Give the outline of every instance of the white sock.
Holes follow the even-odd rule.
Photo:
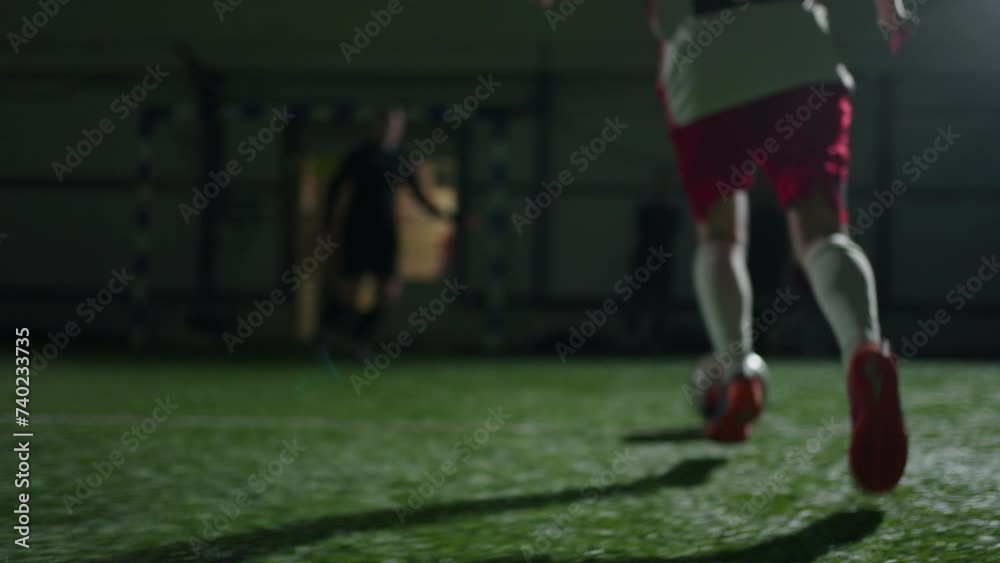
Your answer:
[[[861,344],[867,342],[880,342],[880,330],[877,307],[876,287],[873,270],[863,250],[844,233],[836,233],[819,242],[806,254],[803,265],[820,308],[831,326],[840,347],[843,363],[847,366],[854,351]]]
[[[743,355],[752,352],[751,326],[752,302],[751,284],[746,262],[745,245],[722,241],[708,240],[699,243],[694,255],[693,272],[695,294],[714,352],[724,357],[731,356],[735,362],[741,362]]]

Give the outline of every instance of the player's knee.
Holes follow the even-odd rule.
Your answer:
[[[840,214],[836,199],[838,196],[825,189],[813,189],[794,201],[790,206],[790,211],[809,219],[816,223],[839,224]]]
[[[698,233],[700,241],[725,242],[737,242],[737,233],[734,225],[721,222],[712,222],[706,221],[698,225]]]
[[[702,221],[698,223],[697,230],[699,239],[703,241],[730,242],[736,244],[745,244],[747,237],[746,230],[747,203],[744,193],[739,193],[737,197],[726,200],[721,200],[709,207]]]
[[[821,190],[816,190],[796,201],[790,208],[788,213],[790,236],[797,261],[802,263],[809,250],[817,243],[843,231],[843,227],[839,210],[830,194]]]

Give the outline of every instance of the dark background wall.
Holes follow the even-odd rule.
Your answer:
[[[658,47],[648,34],[641,3],[588,0],[554,30],[531,2],[404,1],[405,9],[349,64],[339,47],[386,2],[243,2],[220,21],[211,2],[150,3],[73,0],[15,55],[12,48],[0,49],[0,114],[8,132],[0,140],[0,231],[9,235],[0,245],[2,305],[12,316],[55,327],[74,317],[75,304],[107,283],[109,270],[133,263],[135,187],[139,118],[130,116],[64,182],[57,182],[50,164],[106,116],[113,99],[138,84],[149,64],[171,72],[146,105],[195,102],[198,81],[176,55],[181,43],[225,78],[221,88],[227,100],[278,105],[285,101],[369,103],[396,97],[418,104],[453,103],[472,93],[480,76],[491,75],[503,84],[488,104],[509,108],[510,211],[523,210],[523,199],[570,165],[568,155],[600,132],[605,118],[618,116],[631,127],[525,234],[509,236],[512,341],[523,346],[579,322],[583,310],[611,294],[614,282],[630,271],[636,204],[656,199],[656,178],[667,175],[672,203],[683,209],[659,106],[652,89]],[[837,44],[858,80],[850,209],[869,205],[895,179],[904,179],[903,162],[930,146],[941,126],[963,135],[862,237],[885,281],[883,302],[890,333],[904,337],[946,303],[947,292],[976,272],[981,259],[998,251],[1000,199],[991,155],[1000,144],[1000,62],[989,54],[1000,52],[1000,8],[983,2],[929,0],[920,7],[920,30],[899,59],[889,58],[867,2],[838,3],[829,10]],[[179,333],[196,283],[201,216],[186,226],[176,210],[204,180],[204,123],[179,118],[159,129],[154,144],[157,178],[151,237],[155,314],[169,335]],[[283,148],[265,152],[232,187],[217,232],[219,286],[237,305],[269,292],[289,263],[283,251]],[[996,349],[989,331],[1000,317],[1000,291],[989,284],[927,348],[927,353],[993,353]],[[470,121],[442,150],[464,158],[463,206],[468,217],[483,218],[489,207],[488,124]],[[472,300],[439,323],[420,344],[429,348],[472,347],[486,327],[481,305]],[[673,326],[697,332],[688,277],[692,230],[684,222],[674,243]],[[479,289],[488,282],[484,229],[471,227],[463,231],[454,269]],[[342,147],[361,132],[357,129],[310,125],[302,136],[310,147]],[[94,324],[94,333],[118,334],[127,326],[128,303],[121,298]],[[0,9],[4,32],[21,30],[20,18],[38,11],[35,1],[7,1]],[[258,123],[224,127],[220,144],[224,160]],[[399,311],[409,311],[436,291],[432,285],[411,289]],[[685,15],[678,3],[662,3],[666,25]],[[287,337],[282,322],[268,328],[277,341]],[[620,339],[624,321],[616,318],[607,333]],[[427,134],[431,125],[415,125],[413,135]]]

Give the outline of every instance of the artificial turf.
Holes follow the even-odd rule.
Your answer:
[[[7,520],[2,533],[8,561],[162,562],[169,561],[349,562],[600,561],[687,562],[1000,561],[1000,438],[997,433],[1000,368],[992,364],[912,363],[901,376],[910,438],[910,461],[902,484],[889,496],[860,495],[851,482],[844,457],[849,436],[843,376],[835,363],[773,361],[769,408],[747,444],[725,447],[700,440],[696,417],[683,396],[692,361],[573,358],[564,365],[556,359],[417,359],[402,357],[357,394],[349,376],[362,373],[352,362],[335,361],[336,376],[318,360],[241,362],[180,360],[58,360],[31,378],[31,549],[14,546],[13,524],[15,456],[9,449],[3,463],[11,478],[0,494]]]

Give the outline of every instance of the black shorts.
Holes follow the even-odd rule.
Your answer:
[[[397,270],[398,249],[395,228],[375,231],[368,230],[362,231],[348,232],[344,246],[344,257],[342,274],[347,276],[354,277],[369,273],[382,277],[393,277]]]

